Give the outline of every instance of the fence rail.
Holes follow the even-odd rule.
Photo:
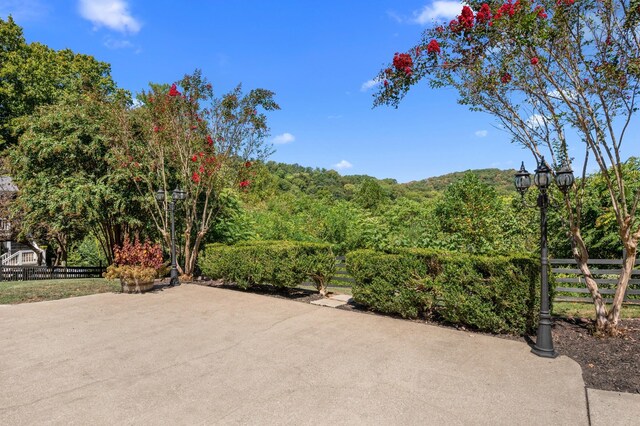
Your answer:
[[[106,269],[103,267],[69,267],[25,266],[6,266],[0,266],[0,281],[19,281],[36,280],[59,279],[88,278],[101,278]]]
[[[558,285],[555,287],[556,295],[554,301],[587,302],[591,302],[591,296],[587,288],[583,277],[574,259],[550,259],[551,272],[556,275],[555,280]],[[600,259],[589,259],[588,266],[597,265],[597,268],[590,268],[590,271],[599,287],[600,293],[604,296],[611,296],[615,294],[615,285],[621,272],[622,260]],[[624,304],[636,304],[640,305],[640,278],[633,277],[640,277],[640,269],[634,268],[631,273],[631,276],[624,300]],[[603,297],[604,302],[611,302],[613,297]],[[640,265],[640,260],[635,262],[636,267]],[[572,295],[560,294],[560,293],[569,293]]]
[[[354,282],[354,280],[349,274],[346,269],[345,256],[336,256],[336,270],[331,280],[330,287],[341,287],[350,288]],[[312,281],[307,281],[302,284],[314,286],[315,285]]]

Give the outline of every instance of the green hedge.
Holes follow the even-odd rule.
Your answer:
[[[199,260],[199,265],[204,275],[216,279],[222,279],[227,283],[234,283],[243,288],[247,288],[255,284],[269,284],[278,287],[295,287],[308,280],[313,281],[321,294],[325,294],[327,285],[333,277],[335,270],[335,256],[329,244],[286,241],[257,241],[253,242],[244,242],[233,245],[212,244],[207,246]]]
[[[457,253],[450,253],[419,249],[400,249],[388,253],[369,250],[360,250],[348,253],[346,257],[347,268],[355,281],[352,291],[355,301],[380,312],[398,314],[406,318],[433,318],[492,332],[523,334],[534,330],[537,320],[539,297],[539,264],[537,260],[524,256],[496,256],[488,257]]]

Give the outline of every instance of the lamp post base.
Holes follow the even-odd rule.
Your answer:
[[[558,354],[554,348],[551,330],[552,326],[551,318],[548,312],[546,311],[541,313],[538,328],[536,342],[532,349],[532,353],[541,357],[554,358],[558,356]]]
[[[534,354],[540,357],[553,358],[557,358],[558,354],[555,350],[551,349],[552,350],[540,348],[539,349],[535,344],[531,351]]]
[[[178,272],[177,269],[173,268],[171,270],[170,277],[170,281],[169,286],[173,287],[174,286],[179,286],[180,284],[178,276]]]

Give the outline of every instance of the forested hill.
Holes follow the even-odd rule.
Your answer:
[[[410,182],[402,185],[408,188],[412,191],[419,192],[428,197],[434,194],[441,193],[452,183],[461,179],[467,173],[472,173],[476,175],[480,181],[490,186],[494,187],[498,194],[505,195],[514,193],[514,180],[515,170],[503,170],[492,168],[488,169],[480,169],[455,172],[418,181]]]
[[[303,167],[297,164],[289,164],[270,161],[265,164],[270,182],[263,182],[275,193],[300,192],[310,195],[328,197],[336,199],[351,199],[359,187],[366,181],[370,184],[374,182],[391,198],[404,197],[416,200],[434,198],[443,192],[450,184],[459,180],[467,173],[474,173],[481,182],[493,187],[500,195],[514,194],[513,179],[516,170],[484,169],[472,170],[457,172],[407,183],[399,183],[394,179],[378,179],[365,175],[340,175],[337,171],[320,168]]]

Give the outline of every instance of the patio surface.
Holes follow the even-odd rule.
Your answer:
[[[0,306],[0,424],[323,424],[538,424],[585,425],[589,423],[584,385],[579,365],[565,356],[552,360],[534,357],[527,344],[385,317],[361,314],[236,291],[189,285],[141,295],[105,294],[30,304]]]

